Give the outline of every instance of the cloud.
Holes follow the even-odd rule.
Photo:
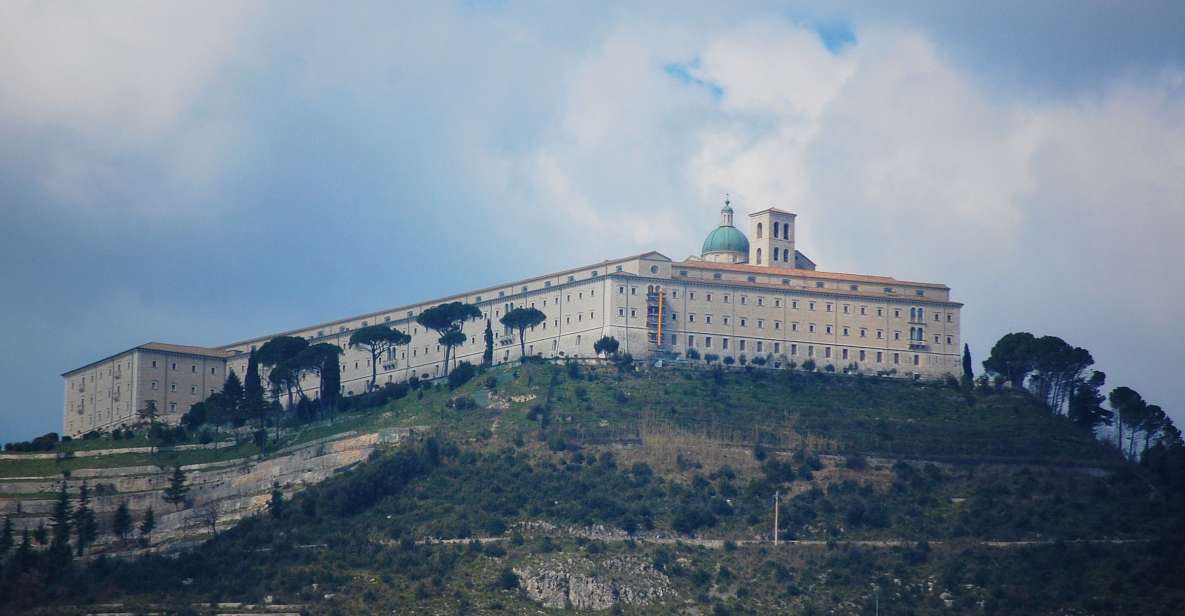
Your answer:
[[[533,188],[537,204],[581,231],[643,230],[612,235],[625,252],[654,241],[681,259],[715,223],[715,207],[726,191],[743,210],[779,206],[800,213],[800,247],[825,269],[877,273],[951,283],[957,298],[966,302],[967,337],[982,359],[998,336],[1016,328],[1056,334],[1092,350],[1113,381],[1140,385],[1166,400],[1185,401],[1185,393],[1165,366],[1181,365],[1181,350],[1162,341],[1185,334],[1176,316],[1185,300],[1180,264],[1185,262],[1185,245],[1175,240],[1185,229],[1185,97],[1180,68],[1170,64],[1152,77],[1118,74],[1093,90],[1055,98],[1032,98],[990,88],[940,49],[927,33],[893,25],[860,29],[855,43],[830,50],[812,30],[791,21],[764,19],[707,31],[673,25],[653,39],[678,43],[640,44],[628,25],[609,36],[573,73],[563,98],[562,129],[545,136],[523,159],[523,181]]]
[[[56,207],[72,210],[82,208],[100,210],[90,221],[112,214],[156,215],[163,210],[172,213],[193,202],[176,196],[208,189],[238,162],[240,127],[235,125],[234,96],[220,90],[234,74],[228,67],[249,68],[253,56],[244,43],[262,4],[218,2],[195,5],[149,2],[130,2],[117,5],[16,1],[0,5],[0,107],[0,129],[11,140],[24,140],[24,156],[38,159],[33,180]],[[133,165],[162,179],[172,190],[168,198],[128,191],[127,174]]]

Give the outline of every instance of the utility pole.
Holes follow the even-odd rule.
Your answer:
[[[774,514],[773,537],[773,542],[774,546],[778,546],[778,525],[779,513],[780,491],[775,490],[774,507]]]

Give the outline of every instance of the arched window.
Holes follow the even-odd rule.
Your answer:
[[[779,224],[778,222],[774,222],[772,228],[772,237],[776,240],[779,236]]]
[[[763,224],[759,222],[756,227],[756,238],[760,240],[763,236]]]
[[[916,321],[916,308],[911,307],[910,312],[910,320],[912,321]],[[911,331],[912,333],[912,329],[911,327]]]
[[[778,255],[779,253],[777,248],[774,248],[771,255],[771,262],[775,262],[778,261]]]
[[[759,247],[756,251],[756,264],[761,266],[762,262],[762,251]],[[758,228],[759,238],[760,236],[760,222]]]
[[[789,264],[790,261],[789,250],[787,249],[783,249],[783,261],[788,262]]]

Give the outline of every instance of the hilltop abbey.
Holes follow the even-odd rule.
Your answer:
[[[466,325],[467,342],[455,350],[458,360],[480,363],[485,347],[482,335],[487,318],[495,325],[495,363],[518,360],[518,339],[498,321],[512,307],[534,307],[544,312],[548,320],[526,332],[526,354],[547,357],[592,357],[594,341],[608,335],[620,341],[620,350],[640,359],[696,355],[767,357],[771,365],[814,362],[819,367],[932,378],[960,371],[960,304],[950,300],[950,288],[942,284],[901,281],[889,277],[817,271],[814,263],[795,248],[795,214],[772,208],[749,214],[749,237],[734,226],[734,211],[726,200],[719,225],[706,236],[701,253],[678,263],[655,251],[450,296],[246,340],[214,348],[147,343],[64,373],[63,434],[75,435],[137,423],[137,411],[154,400],[164,420],[176,423],[193,404],[220,389],[230,369],[243,376],[250,351],[277,335],[293,335],[342,347],[342,394],[364,392],[371,375],[370,353],[347,345],[352,330],[381,322],[410,334],[411,342],[385,357],[378,367],[378,383],[443,376],[443,351],[436,334],[419,326],[414,318],[425,309],[451,300],[477,304],[485,318]],[[311,378],[302,387],[311,397],[317,395],[318,380]]]

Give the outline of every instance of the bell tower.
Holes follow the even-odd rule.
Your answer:
[[[750,214],[750,245],[749,264],[771,267],[795,268],[795,224],[796,214],[772,208]]]

